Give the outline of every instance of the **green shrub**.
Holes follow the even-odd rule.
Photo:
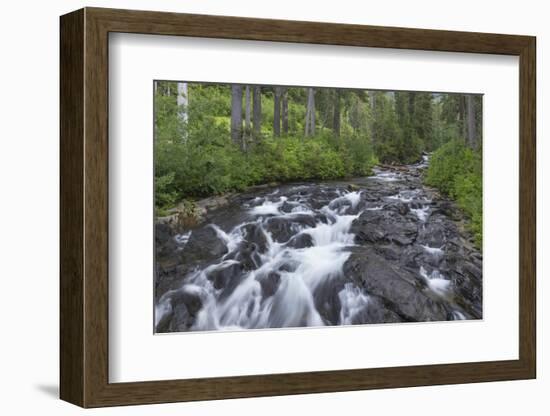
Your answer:
[[[177,194],[173,188],[174,172],[168,173],[170,174],[155,177],[155,206],[161,208],[159,207],[173,206],[175,203],[177,198]]]
[[[474,236],[477,246],[481,248],[482,242],[482,162],[481,153],[472,150],[456,139],[445,144],[433,153],[425,180],[427,184],[436,187],[444,194],[456,200],[459,206],[466,213],[470,220],[470,229]]]

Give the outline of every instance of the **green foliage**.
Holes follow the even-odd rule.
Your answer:
[[[370,174],[375,159],[368,136],[347,134],[339,138],[333,137],[328,129],[320,129],[316,137],[303,138],[303,124],[292,120],[305,118],[305,109],[297,103],[289,102],[289,136],[272,138],[273,100],[270,96],[262,96],[262,138],[256,142],[247,138],[247,151],[243,152],[230,138],[230,102],[226,87],[195,85],[189,89],[189,105],[186,109],[178,108],[175,97],[157,94],[155,98],[155,196],[157,211],[161,212],[184,198],[201,197],[231,191],[243,190],[248,186],[261,183],[321,179],[329,179]],[[187,114],[187,121],[183,121],[182,112]],[[296,90],[288,93],[296,95]]]
[[[176,203],[177,193],[174,189],[173,185],[174,177],[174,172],[169,172],[171,173],[161,176],[155,176],[155,205],[159,210],[161,207],[172,206]]]
[[[255,184],[307,180],[322,180],[371,174],[373,166],[380,161],[385,163],[408,164],[419,160],[423,151],[434,151],[426,181],[456,200],[472,220],[472,228],[477,241],[481,243],[481,151],[472,151],[456,140],[464,137],[465,101],[463,95],[355,90],[347,89],[315,88],[316,136],[304,138],[308,88],[286,88],[288,111],[288,132],[282,132],[282,137],[273,137],[274,106],[273,87],[266,86],[261,88],[261,123],[259,137],[252,137],[251,131],[245,131],[240,143],[232,142],[230,133],[232,96],[230,85],[214,84],[188,84],[188,108],[177,107],[177,82],[158,82],[155,97],[155,194],[156,208],[159,213],[183,200],[240,190]],[[481,97],[475,96],[475,103],[478,143],[481,144]]]
[[[404,127],[407,123],[405,119],[399,119],[399,112],[394,105],[394,103],[387,93],[375,92],[374,97],[375,102],[374,107],[372,128],[374,139],[374,151],[382,163],[412,163],[418,160],[421,155],[421,148],[418,143],[418,139],[415,135],[408,137]],[[395,104],[399,105],[399,100]]]
[[[465,146],[462,141],[454,140],[445,144],[432,155],[429,168],[426,177],[426,183],[437,188],[443,193],[456,200],[459,206],[464,210],[471,220],[470,226],[477,245],[481,248],[482,238],[482,163],[481,154]]]

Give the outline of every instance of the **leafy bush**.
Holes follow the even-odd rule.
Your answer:
[[[460,208],[464,210],[470,219],[470,228],[473,234],[477,245],[481,247],[482,239],[482,161],[480,152],[476,152],[466,146],[458,140],[454,140],[445,144],[433,153],[425,180],[427,184],[436,187],[444,194],[456,200]]]
[[[309,138],[297,137],[266,137],[243,153],[230,139],[228,129],[213,121],[212,123],[201,123],[203,127],[193,126],[186,130],[184,135],[185,139],[157,140],[155,147],[156,202],[158,208],[167,207],[184,198],[205,196],[243,189],[251,185],[262,183],[320,179],[329,179],[370,174],[375,161],[368,138],[348,137],[332,143],[328,136],[321,135]]]
[[[161,207],[172,206],[176,203],[177,194],[173,188],[174,172],[168,173],[170,174],[155,177],[155,207]]]

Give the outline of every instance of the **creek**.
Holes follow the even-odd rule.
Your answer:
[[[454,204],[422,184],[422,173],[428,165],[427,156],[415,165],[376,168],[373,176],[342,181],[295,183],[260,189],[232,196],[225,206],[209,211],[203,223],[189,230],[177,230],[165,224],[156,224],[155,326],[157,332],[224,330],[477,319],[482,319],[482,256],[465,230],[463,215]]]

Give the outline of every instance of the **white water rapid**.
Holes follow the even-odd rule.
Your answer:
[[[293,206],[290,212],[283,212],[281,208],[288,198],[269,195],[263,198],[256,198],[257,205],[249,209],[251,220],[237,226],[227,233],[215,225],[211,225],[228,249],[221,261],[193,274],[181,290],[200,295],[202,306],[194,323],[193,330],[227,330],[251,328],[310,326],[323,326],[324,322],[316,308],[314,294],[318,288],[333,279],[341,276],[343,266],[350,254],[346,249],[354,245],[354,235],[349,233],[350,226],[359,214],[347,215],[347,211],[355,208],[361,199],[361,192],[348,192],[334,199],[328,204],[314,211],[309,204],[295,201],[291,202]],[[222,296],[223,289],[217,289],[209,277],[214,273],[221,272],[239,263],[231,259],[239,251],[246,227],[252,224],[257,226],[266,241],[266,247],[257,260],[256,269],[244,272],[235,290],[227,297]],[[342,324],[351,323],[351,318],[367,304],[368,296],[350,282],[338,294],[341,305]],[[313,226],[302,225],[298,222],[293,224],[295,233],[286,243],[276,242],[267,230],[266,223],[280,219],[288,219],[294,216],[309,216]],[[156,308],[156,323],[171,310],[170,297],[174,292],[167,292]],[[275,292],[266,299],[261,283],[268,285],[270,280],[278,280]],[[311,239],[312,246],[296,248],[293,243],[308,235]],[[184,238],[178,236],[178,240],[188,240]]]
[[[201,331],[339,325],[346,325],[390,319],[394,322],[413,320],[405,306],[397,315],[364,314],[371,308],[380,308],[384,288],[373,294],[361,282],[366,273],[375,273],[372,282],[382,288],[392,287],[393,283],[377,283],[376,271],[353,271],[346,276],[343,268],[354,250],[364,248],[365,243],[356,243],[356,236],[351,230],[354,223],[360,216],[368,240],[376,254],[386,253],[391,261],[400,261],[393,252],[406,257],[412,252],[419,263],[410,272],[421,284],[422,295],[448,305],[442,319],[457,320],[469,319],[453,301],[455,289],[451,279],[443,275],[438,268],[446,254],[445,244],[424,235],[433,223],[433,205],[417,179],[417,186],[410,186],[406,171],[377,170],[364,187],[340,185],[309,184],[277,188],[273,191],[253,194],[231,214],[223,213],[221,222],[213,221],[199,229],[173,235],[175,250],[181,253],[194,243],[200,253],[193,268],[186,269],[180,286],[175,285],[161,292],[155,307],[155,326],[165,328],[161,322],[176,316],[184,316],[166,333],[184,330]],[[210,250],[204,244],[221,245],[223,249],[210,258],[202,252]],[[385,267],[380,273],[391,278],[390,267]],[[203,245],[204,233],[207,229],[212,235]],[[412,168],[423,168],[428,163],[425,159]],[[404,260],[399,265],[406,267],[408,262]],[[415,302],[423,302],[420,294]],[[413,239],[407,236],[411,233],[417,236]],[[432,316],[440,316],[435,309]],[[398,217],[400,224],[392,223]]]

